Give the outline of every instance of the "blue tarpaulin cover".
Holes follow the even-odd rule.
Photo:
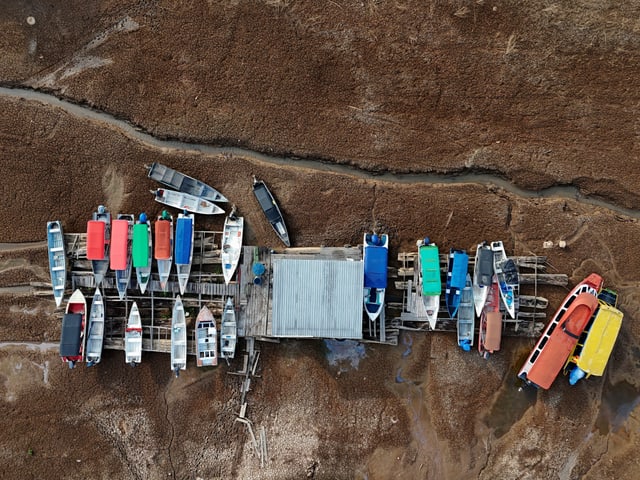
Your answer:
[[[369,288],[387,288],[387,275],[388,249],[380,246],[365,246],[366,251],[365,255],[364,274],[364,287]]]
[[[65,314],[63,318],[60,345],[60,356],[65,357],[69,356],[70,357],[81,355],[81,341],[82,319],[82,314]]]
[[[192,219],[188,217],[180,217],[177,221],[175,244],[175,263],[185,265],[190,263],[191,251],[191,247],[193,224]]]

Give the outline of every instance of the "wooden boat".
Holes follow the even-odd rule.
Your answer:
[[[178,378],[180,370],[185,370],[187,361],[187,339],[185,313],[181,298],[177,295],[174,305],[172,318],[171,341],[171,369]]]
[[[494,273],[492,284],[488,291],[487,300],[480,317],[478,349],[483,358],[488,359],[490,354],[500,351],[502,331],[502,314],[500,310],[500,289],[497,277]]]
[[[473,291],[475,311],[477,316],[480,317],[485,305],[488,293],[491,286],[494,272],[493,261],[493,252],[490,245],[485,242],[481,242],[477,247],[474,265],[473,282]]]
[[[267,219],[275,232],[284,244],[288,247],[290,247],[290,241],[284,219],[279,207],[270,191],[264,182],[257,180],[255,176],[253,178],[253,191]]]
[[[160,285],[163,290],[166,290],[167,283],[169,278],[173,260],[174,239],[173,228],[173,217],[164,209],[161,214],[157,218],[155,225],[155,233],[154,256],[156,260],[158,270]]]
[[[63,299],[66,283],[66,255],[65,251],[63,230],[60,221],[52,221],[47,223],[47,239],[49,263],[52,287],[56,306],[59,307]]]
[[[475,324],[474,303],[471,275],[467,274],[464,288],[462,289],[460,303],[457,312],[457,337],[458,345],[465,351],[470,351],[473,345]]]
[[[222,248],[221,255],[223,274],[226,286],[230,283],[239,262],[242,249],[242,245],[244,222],[243,217],[236,216],[234,208],[225,221],[223,231]]]
[[[235,316],[235,310],[232,297],[229,297],[224,308],[221,323],[221,333],[220,337],[221,345],[221,355],[229,364],[229,360],[234,358],[235,354],[237,339],[237,328]]]
[[[388,243],[388,235],[384,234],[380,235],[375,234],[365,233],[363,243],[364,292],[364,308],[371,322],[375,321],[379,316],[384,308],[385,292],[387,285]]]
[[[87,233],[86,256],[88,260],[91,260],[94,279],[97,288],[100,285],[109,268],[109,250],[111,222],[111,216],[104,206],[100,205],[97,211],[93,213],[92,220],[88,221],[87,226]]]
[[[435,243],[430,242],[429,238],[418,241],[418,293],[421,300],[418,304],[419,309],[424,310],[424,314],[427,318],[431,329],[434,330],[436,325],[440,304],[440,298],[442,287],[440,269],[439,250]]]
[[[132,233],[135,217],[130,214],[118,214],[117,219],[112,221],[111,232],[110,267],[115,272],[116,282],[116,286],[120,300],[123,300],[129,285],[131,274],[131,247]]]
[[[196,355],[198,367],[207,366],[216,366],[218,363],[217,332],[215,319],[208,307],[203,306],[196,319],[196,324],[195,328],[196,334]]]
[[[105,304],[100,289],[96,288],[91,304],[88,327],[88,334],[86,344],[86,353],[85,357],[88,368],[100,362],[103,347],[105,316]]]
[[[193,178],[164,165],[154,162],[149,168],[148,177],[162,184],[175,190],[195,196],[209,201],[222,203],[228,201],[219,191],[199,180]]]
[[[176,267],[180,293],[183,296],[189,279],[193,254],[194,230],[194,214],[178,214],[175,237],[175,245],[174,260]]]
[[[208,215],[223,214],[224,210],[210,201],[185,193],[166,189],[158,189],[149,191],[154,195],[157,202],[176,208],[180,210],[185,210],[189,212]]]
[[[83,361],[84,357],[84,343],[86,331],[86,300],[81,291],[77,288],[71,296],[67,304],[66,311],[63,317],[60,344],[60,356],[63,362],[68,362],[69,368],[73,368],[77,362]]]
[[[456,318],[458,308],[460,303],[462,290],[465,286],[468,269],[468,263],[469,257],[465,250],[455,249],[451,248],[449,253],[448,260],[445,293],[445,299],[450,318]]]
[[[133,227],[132,250],[132,262],[136,272],[137,283],[141,293],[144,294],[151,278],[153,246],[152,245],[151,224],[145,213],[141,213],[139,219]]]
[[[507,312],[511,318],[516,318],[516,308],[518,304],[519,280],[517,267],[514,261],[506,256],[503,242],[498,241],[491,244],[494,261],[494,271],[498,278],[498,282],[500,287],[500,295]]]
[[[142,349],[142,329],[141,318],[137,304],[133,302],[125,331],[124,343],[125,351],[125,362],[133,367],[141,363]]]
[[[526,384],[545,389],[549,388],[562,368],[570,354],[576,345],[584,329],[598,306],[597,293],[602,288],[603,279],[596,273],[590,275],[573,289],[567,296],[548,324],[536,345],[520,370],[518,375]]]
[[[574,385],[583,378],[588,378],[592,375],[602,376],[606,367],[622,325],[623,313],[614,306],[617,302],[617,294],[608,289],[603,296],[601,291],[598,296],[599,300],[599,306],[584,330],[573,351],[569,356],[563,370],[565,374],[569,374],[569,384]],[[612,302],[612,305],[606,302]]]

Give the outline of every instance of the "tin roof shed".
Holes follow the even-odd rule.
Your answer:
[[[362,335],[363,303],[363,285],[364,277],[362,261],[343,259],[310,258],[298,256],[273,255],[272,336],[277,337],[361,339]]]

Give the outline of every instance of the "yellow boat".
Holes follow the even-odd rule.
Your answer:
[[[569,374],[569,383],[574,386],[580,379],[593,375],[602,376],[612,351],[622,323],[623,312],[601,300],[599,307],[595,314],[590,327],[588,327],[565,364],[564,372]]]

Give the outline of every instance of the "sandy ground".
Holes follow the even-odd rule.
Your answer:
[[[0,205],[0,420],[0,478],[328,478],[522,479],[637,478],[640,425],[638,421],[640,352],[638,272],[639,202],[637,122],[638,8],[631,6],[476,1],[463,4],[380,1],[318,3],[278,0],[259,2],[102,2],[98,7],[77,3],[9,2],[0,16],[0,84],[47,94],[39,99],[19,92],[0,92],[0,171],[4,201]],[[98,203],[115,212],[160,211],[150,195],[144,167],[157,160],[218,187],[245,215],[247,244],[279,245],[250,193],[252,173],[266,180],[281,203],[295,246],[358,244],[363,232],[374,227],[390,233],[392,255],[414,249],[415,240],[429,234],[440,246],[470,248],[483,239],[503,239],[510,254],[547,254],[552,269],[569,275],[571,286],[595,270],[620,294],[625,321],[606,374],[571,388],[563,377],[547,392],[519,392],[515,375],[534,340],[511,339],[487,362],[474,353],[460,352],[450,334],[401,334],[399,346],[352,346],[346,359],[336,360],[322,341],[287,341],[261,345],[260,377],[252,383],[247,414],[256,428],[265,427],[269,457],[262,468],[243,425],[233,421],[239,409],[240,379],[222,367],[205,371],[191,366],[179,379],[172,378],[166,355],[147,355],[139,369],[125,368],[122,352],[107,352],[98,368],[68,370],[51,349],[6,342],[57,343],[61,323],[52,298],[33,295],[29,283],[49,281],[44,238],[46,220],[60,219],[68,232],[80,232]],[[546,289],[550,315],[567,290]],[[223,218],[197,219],[199,229],[221,229]],[[567,249],[541,250],[544,240],[566,240]],[[55,101],[62,98],[80,107],[76,110]],[[543,192],[529,197],[522,189]]]

